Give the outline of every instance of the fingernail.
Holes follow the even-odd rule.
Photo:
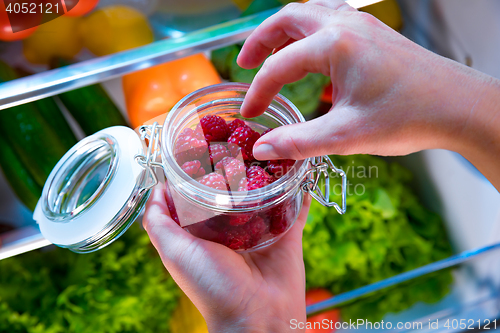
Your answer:
[[[254,157],[258,160],[270,160],[279,159],[281,158],[277,153],[272,145],[265,143],[255,147],[253,151]]]

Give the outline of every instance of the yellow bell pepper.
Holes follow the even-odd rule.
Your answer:
[[[360,10],[368,13],[374,16],[387,25],[397,31],[401,30],[403,26],[403,21],[400,9],[398,4],[396,0],[386,0],[361,8]]]
[[[101,56],[110,54],[145,45],[153,42],[153,33],[150,27],[146,16],[133,8],[122,5],[115,5],[102,8],[93,12],[88,16],[84,17],[78,29],[80,35],[83,40],[84,46],[97,56]]]
[[[172,333],[208,333],[208,329],[205,321],[201,314],[198,310],[190,300],[184,293],[181,293],[177,309],[173,312],[170,323],[170,329]]]
[[[75,55],[79,53],[83,45],[82,40],[76,32],[80,19],[76,17],[61,16],[43,24],[30,36],[23,40],[23,54],[29,62],[36,64],[48,64],[52,58],[59,58],[72,59]]]

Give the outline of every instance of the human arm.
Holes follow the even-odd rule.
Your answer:
[[[422,150],[439,148],[457,151],[470,161],[500,190],[500,175],[497,171],[500,160],[500,81],[449,59],[442,57],[422,48],[386,26],[369,14],[358,12],[340,0],[312,1],[304,4],[292,3],[258,27],[246,41],[238,58],[239,65],[245,68],[255,67],[264,61],[263,66],[253,81],[241,110],[242,116],[251,117],[261,114],[284,84],[298,80],[309,72],[318,72],[330,76],[333,84],[333,106],[328,114],[308,122],[279,128],[262,137],[253,148],[257,159],[271,159],[286,158],[297,159],[328,154],[349,154],[364,153],[380,155],[403,155]],[[266,58],[274,49],[274,54]]]

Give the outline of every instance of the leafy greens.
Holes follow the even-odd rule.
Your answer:
[[[122,237],[104,250],[88,254],[76,254],[60,248],[30,252],[19,256],[0,261],[0,332],[57,333],[69,332],[82,333],[168,332],[169,317],[176,306],[179,293],[178,287],[168,274],[151,244],[147,234],[134,224]]]
[[[451,248],[440,217],[424,208],[410,188],[411,173],[400,165],[395,163],[388,163],[379,157],[364,155],[353,156],[331,156],[335,165],[342,168],[347,174],[351,192],[347,199],[348,209],[346,215],[339,215],[335,210],[324,207],[313,200],[307,223],[304,230],[303,243],[307,288],[327,287],[336,295],[395,275],[447,257],[451,255]],[[387,312],[397,312],[409,307],[417,302],[436,302],[448,292],[451,281],[451,273],[447,271],[425,276],[410,283],[388,290],[384,290],[370,297],[342,307],[343,320],[363,318],[379,321]],[[338,187],[331,190],[339,192]],[[341,199],[337,194],[335,200]]]

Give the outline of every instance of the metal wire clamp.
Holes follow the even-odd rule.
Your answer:
[[[347,180],[345,172],[343,170],[336,167],[328,156],[323,156],[319,157],[312,158],[312,167],[306,171],[305,178],[301,186],[302,191],[309,194],[321,204],[327,207],[334,207],[340,215],[346,213],[346,198]],[[337,203],[330,200],[330,178],[329,169],[341,176],[341,187],[342,191],[341,196],[341,206]],[[320,188],[319,184],[322,174],[324,177],[324,191]]]
[[[142,154],[136,154],[134,157],[135,161],[144,168],[147,173],[146,177],[144,178],[143,189],[148,190],[158,184],[158,178],[155,173],[154,168],[158,167],[163,168],[161,163],[156,162],[156,160],[160,151],[160,135],[162,126],[155,122],[151,125],[144,125],[139,128],[140,139],[147,145],[146,157]],[[149,144],[145,141],[148,140]]]

